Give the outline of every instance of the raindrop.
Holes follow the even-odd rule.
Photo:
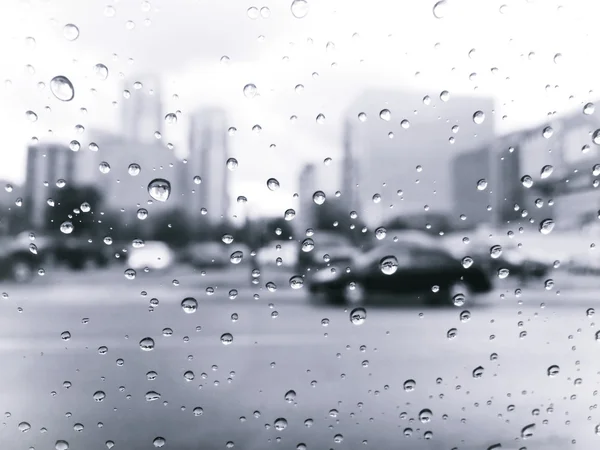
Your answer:
[[[400,124],[403,129],[407,129],[410,128],[410,123],[407,119],[403,119]]]
[[[318,205],[322,205],[325,201],[326,200],[326,196],[324,192],[322,191],[315,191],[313,195],[313,199],[314,203]]]
[[[75,41],[79,36],[79,30],[77,26],[73,24],[69,23],[70,24],[66,24],[63,28],[63,35],[67,40],[71,41]]]
[[[323,113],[317,115],[316,120],[317,124],[321,124],[321,125],[325,123],[326,118],[325,117]]]
[[[488,185],[488,183],[486,179],[479,179],[477,183],[477,189],[482,191],[486,189]]]
[[[274,425],[274,426],[277,431],[281,431],[283,430],[287,427],[288,423],[286,419],[284,418],[279,418],[275,420]]]
[[[203,415],[203,408],[199,407],[195,407],[193,410],[193,415],[197,417]]]
[[[384,120],[385,121],[390,121],[391,119],[391,113],[388,109],[384,109],[380,111],[379,115],[380,119]]]
[[[25,114],[26,118],[31,122],[36,122],[38,119],[38,117],[36,113],[30,110],[27,110]],[[600,140],[599,141],[600,143]]]
[[[521,179],[521,182],[523,186],[527,188],[531,188],[533,185],[533,181],[532,177],[528,175],[524,175]]]
[[[159,448],[163,447],[166,443],[166,440],[162,437],[156,437],[153,441],[153,443],[154,447]]]
[[[141,167],[136,163],[133,163],[128,166],[128,171],[129,175],[133,176],[137,176],[140,172],[141,171]]]
[[[191,297],[186,297],[188,298],[183,299],[181,303],[181,307],[184,312],[188,314],[191,314],[196,312],[198,304],[196,300],[197,299],[195,299]]]
[[[548,126],[543,129],[542,134],[544,138],[548,139],[552,136],[554,131],[552,127]]]
[[[437,2],[436,2],[434,6],[433,7],[433,14],[435,18],[439,19],[443,18],[446,14],[447,10],[447,4],[446,0],[441,0]]]
[[[411,379],[404,381],[403,387],[406,392],[411,392],[415,389],[416,385],[416,384],[415,380]]]
[[[447,338],[451,340],[455,338],[457,335],[457,330],[456,328],[452,328],[447,331]]]
[[[527,439],[532,437],[534,433],[536,426],[535,424],[530,424],[526,426],[521,430],[521,438],[523,439]]]
[[[600,145],[600,129],[598,129],[593,132],[592,139],[595,144]],[[37,119],[37,115],[35,119],[36,121]]]
[[[60,231],[64,234],[70,234],[73,232],[74,228],[73,224],[69,221],[64,221],[60,226]]]
[[[50,84],[50,89],[51,91],[57,99],[67,102],[73,99],[75,94],[73,85],[69,79],[65,76],[59,75],[51,79]]]
[[[140,220],[145,220],[148,216],[148,212],[145,208],[141,208],[137,210],[137,218]]]
[[[358,115],[358,118],[360,122],[365,122],[367,121],[367,117],[366,113],[362,112],[361,111]]]
[[[303,252],[309,252],[313,250],[315,246],[314,242],[311,238],[308,238],[304,239],[301,245],[301,248]]]
[[[446,90],[445,90],[441,92],[439,96],[440,100],[446,102],[449,100],[450,96],[449,92]]]
[[[471,317],[471,315],[470,311],[466,310],[460,313],[459,318],[461,322],[465,323],[469,321]]]
[[[334,443],[338,444],[343,442],[343,435],[341,434],[336,434],[333,439]]]
[[[102,80],[106,80],[108,76],[109,72],[108,68],[103,64],[99,63],[95,65],[93,69],[94,73],[98,79]]]
[[[289,284],[292,289],[298,289],[302,288],[304,284],[304,280],[301,276],[297,275],[290,277]]]
[[[94,401],[99,402],[103,401],[105,399],[106,395],[104,391],[96,391],[93,395],[93,397]]]
[[[254,98],[257,93],[257,89],[256,85],[252,84],[246,84],[243,89],[243,94],[248,98]]]
[[[284,398],[286,402],[291,403],[295,401],[296,397],[296,393],[294,390],[290,390],[285,393]]]
[[[419,419],[421,423],[427,423],[431,421],[433,414],[431,410],[427,409],[424,409],[420,411],[419,415]]]
[[[144,351],[151,351],[155,348],[155,343],[153,339],[149,337],[146,337],[141,340],[140,339],[139,345],[140,349]]]
[[[500,268],[497,273],[499,278],[502,279],[504,279],[508,277],[509,273],[509,269],[505,268]]]
[[[485,115],[482,111],[478,110],[473,115],[473,121],[475,124],[479,124],[483,123],[485,119]]]
[[[165,202],[169,198],[171,191],[171,187],[170,182],[164,179],[158,178],[151,181],[148,185],[147,189],[150,196],[154,199],[158,201]]]
[[[238,166],[238,161],[234,158],[230,158],[226,161],[226,165],[229,170],[234,171]]]
[[[473,262],[474,262],[473,259],[469,256],[465,256],[462,260],[462,266],[466,269],[472,266]]]
[[[502,247],[499,245],[493,245],[490,249],[490,256],[495,259],[499,258],[501,256],[502,252]]]
[[[366,310],[364,308],[358,307],[360,308],[354,308],[350,313],[350,320],[352,324],[356,325],[360,325],[364,324],[366,320],[367,314]]]
[[[545,219],[540,222],[539,228],[539,232],[545,235],[547,235],[551,233],[555,226],[555,222],[551,219]]]
[[[223,333],[225,334],[222,334],[220,339],[222,344],[225,345],[229,345],[233,343],[233,338],[232,334],[228,333]]]
[[[308,14],[309,10],[309,5],[307,0],[293,0],[293,1],[290,8],[293,16],[296,18],[300,19],[304,17]]]
[[[278,180],[274,178],[269,178],[267,181],[267,186],[269,190],[274,191],[280,188],[280,184]]]
[[[383,227],[377,227],[375,231],[375,235],[378,240],[381,240],[385,238],[387,234],[387,230]]]
[[[27,422],[22,422],[18,424],[18,430],[24,433],[25,432],[29,431],[31,429],[31,425]]]
[[[544,165],[541,170],[540,175],[542,179],[548,178],[552,173],[554,168],[553,167],[552,165]]]
[[[147,402],[151,402],[157,400],[158,400],[161,398],[161,394],[157,392],[153,391],[149,391],[145,394],[145,398]]]
[[[156,379],[157,377],[157,373],[154,371],[149,371],[148,373],[147,371],[146,377],[148,381],[152,381]]]
[[[553,377],[558,375],[560,371],[560,369],[558,365],[553,365],[547,368],[547,374],[549,377]]]
[[[481,366],[479,366],[473,370],[472,374],[473,378],[480,378],[482,377],[484,372],[484,368]]]
[[[595,109],[595,105],[592,103],[586,103],[583,108],[583,113],[587,115],[590,115],[594,113]]]
[[[178,119],[176,114],[172,113],[168,113],[165,117],[165,122],[169,125],[173,125],[177,123]]]
[[[290,221],[291,220],[295,217],[296,213],[294,209],[287,209],[284,213],[284,218],[286,221]]]
[[[194,372],[190,370],[184,372],[183,376],[185,380],[189,382],[190,381],[194,380],[195,376]]]
[[[99,164],[99,171],[104,174],[106,174],[110,172],[111,168],[108,162],[104,161]]]
[[[243,258],[243,252],[241,251],[234,251],[230,256],[230,262],[234,264],[238,264],[242,262]]]
[[[394,255],[388,255],[390,256],[383,257],[380,261],[379,266],[382,273],[386,275],[392,275],[397,271],[398,267],[398,261]]]
[[[55,450],[68,450],[69,448],[69,444],[67,441],[63,440],[57,440],[55,443]]]

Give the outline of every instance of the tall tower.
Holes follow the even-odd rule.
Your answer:
[[[122,133],[129,140],[144,142],[150,142],[155,140],[154,134],[156,131],[162,132],[164,120],[160,92],[160,80],[155,76],[141,76],[134,79],[127,80],[124,84],[124,98],[122,102]]]
[[[188,178],[191,183],[195,176],[201,177],[202,182],[195,187],[197,199],[190,202],[190,212],[192,220],[199,218],[202,214],[201,209],[204,208],[208,211],[205,218],[212,225],[216,225],[224,221],[229,208],[228,184],[226,162],[228,156],[227,133],[227,116],[224,110],[216,108],[206,108],[195,112],[191,116],[189,132]]]

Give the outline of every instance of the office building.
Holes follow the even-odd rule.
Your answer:
[[[163,110],[161,98],[160,82],[158,78],[154,76],[138,76],[135,80],[131,79],[125,82],[123,86],[124,98],[120,101],[122,117],[121,122],[122,127],[121,134],[129,140],[138,142],[149,143],[155,141],[155,133],[163,131],[165,120],[165,114]]]
[[[347,112],[344,136],[344,147],[343,194],[349,201],[349,208],[353,209],[371,229],[403,215],[427,211],[434,214],[452,213],[454,197],[452,191],[454,175],[451,169],[451,161],[460,153],[490,140],[494,135],[494,104],[490,98],[461,95],[440,96],[432,92],[406,91],[381,91],[375,90],[366,92],[357,98]],[[485,116],[485,120],[474,120],[474,114],[480,110]]]
[[[191,195],[187,195],[189,208],[187,209],[191,219],[196,222],[202,216],[210,225],[217,225],[226,220],[230,204],[228,192],[228,182],[226,162],[228,157],[227,131],[228,127],[226,114],[223,110],[215,108],[206,108],[195,112],[190,116],[189,133],[189,153],[187,159],[187,176],[185,182],[188,191],[193,189],[195,193]],[[202,183],[196,183],[193,178],[200,177]],[[204,207],[206,214],[201,211]]]

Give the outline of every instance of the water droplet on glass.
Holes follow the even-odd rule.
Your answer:
[[[554,131],[552,127],[548,126],[546,126],[542,131],[542,136],[547,139],[548,139],[552,136]]]
[[[110,172],[111,168],[108,162],[104,161],[99,164],[99,171],[104,174],[106,174]]]
[[[499,245],[495,245],[490,248],[490,256],[495,259],[500,257],[502,253],[502,247]]]
[[[149,337],[146,337],[141,340],[140,339],[139,345],[140,349],[144,351],[151,351],[154,349],[155,343],[153,339]]]
[[[105,392],[101,391],[96,391],[93,395],[93,397],[94,401],[99,402],[103,401],[104,400],[106,396]]]
[[[487,188],[488,184],[487,180],[485,179],[479,179],[477,183],[477,189],[480,190],[484,190]]]
[[[544,165],[541,170],[540,175],[542,179],[548,178],[552,173],[554,168],[553,167],[552,165]]]
[[[555,222],[551,219],[545,219],[540,222],[539,228],[539,232],[543,234],[547,235],[551,233],[555,226]]]
[[[452,328],[447,331],[447,338],[450,340],[454,339],[457,335],[457,330],[456,328]]]
[[[464,268],[468,268],[471,267],[474,261],[473,260],[470,256],[467,256],[462,259],[462,265]]]
[[[481,124],[484,122],[485,118],[485,114],[481,111],[477,110],[473,115],[473,122],[476,124]]]
[[[147,189],[149,194],[153,199],[161,202],[165,202],[169,198],[171,191],[171,187],[170,182],[164,179],[158,178],[151,181],[148,185]]]
[[[55,450],[68,450],[69,448],[69,444],[67,441],[63,440],[57,440],[55,443]]]
[[[25,114],[27,120],[28,120],[31,122],[36,122],[38,119],[38,117],[36,113],[30,110],[27,110]]]
[[[387,230],[383,227],[377,227],[375,231],[375,235],[378,240],[381,240],[385,238],[387,234]]]
[[[293,220],[296,214],[296,213],[294,209],[287,209],[284,213],[284,219],[287,221]]]
[[[324,124],[326,119],[325,115],[321,113],[322,114],[318,114],[315,120],[316,120],[317,124]]]
[[[594,113],[595,109],[595,105],[592,103],[586,103],[583,108],[583,113],[587,115],[590,115]]]
[[[148,212],[145,208],[141,208],[139,209],[138,209],[136,214],[138,219],[141,220],[145,220],[148,216]]]
[[[449,100],[450,96],[449,92],[446,90],[445,90],[441,92],[439,97],[441,98],[439,99],[445,102],[446,102]]]
[[[295,0],[291,3],[291,7],[290,7],[292,15],[296,18],[300,19],[304,17],[308,14],[309,10],[309,5],[307,0]]]
[[[308,238],[304,239],[301,245],[301,248],[303,252],[309,252],[313,250],[315,246],[314,242],[311,238]]]
[[[291,403],[295,401],[296,397],[296,393],[294,390],[290,390],[285,393],[284,398],[286,402]]]
[[[388,109],[384,109],[380,111],[379,116],[382,120],[386,121],[390,121],[391,119],[391,113]]]
[[[230,256],[230,262],[234,264],[238,264],[242,262],[243,258],[243,252],[241,251],[234,251]]]
[[[274,425],[274,426],[277,431],[281,431],[287,428],[288,423],[286,419],[284,418],[279,418],[275,420]]]
[[[73,24],[69,23],[70,24],[66,24],[63,28],[63,35],[67,40],[71,41],[75,41],[79,36],[79,30],[77,26]]]
[[[410,123],[407,119],[403,119],[400,124],[403,129],[407,129],[410,128]]]
[[[269,178],[267,181],[267,186],[269,190],[274,191],[280,188],[280,185],[278,180],[274,178]]]
[[[416,384],[415,380],[411,379],[404,381],[403,387],[406,392],[411,392],[415,389],[416,385]]]
[[[530,424],[521,429],[521,438],[523,439],[527,439],[532,437],[534,433],[536,426],[535,424]]]
[[[289,280],[289,284],[292,289],[299,289],[303,287],[304,283],[304,279],[300,276],[298,275],[294,275],[296,276],[292,276]]]
[[[355,308],[350,312],[350,316],[349,317],[352,324],[357,325],[362,325],[366,321],[367,313],[365,309],[360,307],[359,308]]]
[[[553,365],[547,368],[547,374],[549,377],[553,377],[559,374],[560,370],[559,366],[557,365]]]
[[[544,281],[544,286],[546,290],[552,290],[554,286],[554,280],[552,279],[548,279]]]
[[[367,120],[367,114],[363,112],[361,112],[358,114],[358,118],[360,122],[366,122]]]
[[[70,234],[73,232],[74,228],[73,224],[69,221],[64,221],[60,226],[60,231],[64,234]]]
[[[480,378],[482,377],[484,372],[484,368],[481,366],[479,366],[475,368],[472,373],[473,378]]]
[[[314,203],[318,205],[322,205],[325,202],[326,198],[325,193],[322,191],[316,191],[313,195],[313,199]]]
[[[249,83],[251,84],[246,84],[243,89],[243,94],[248,98],[254,98],[257,93],[257,89],[256,85]]]
[[[73,99],[75,94],[73,85],[69,79],[65,76],[59,75],[51,79],[50,84],[50,89],[51,91],[57,99],[67,102]]]
[[[500,268],[497,273],[499,278],[502,279],[504,279],[508,277],[509,273],[509,269],[505,268]]]
[[[600,129],[598,129],[594,131],[592,135],[592,139],[595,144],[600,145]],[[37,117],[36,118],[37,120]]]
[[[176,114],[172,113],[167,113],[169,114],[166,114],[164,119],[167,124],[169,125],[173,125],[177,123],[178,119]]]
[[[433,414],[431,410],[429,409],[424,409],[419,412],[419,419],[421,423],[427,423],[431,421]]]
[[[386,275],[392,275],[397,271],[398,267],[398,261],[396,257],[392,255],[384,257],[380,260],[379,266],[382,273]]]
[[[149,391],[145,394],[145,398],[147,402],[150,402],[158,400],[161,398],[161,394],[157,392],[153,391]]]
[[[470,311],[466,310],[460,313],[459,318],[461,322],[465,323],[469,321],[471,317],[471,315]]]
[[[96,77],[101,80],[106,80],[108,76],[109,72],[108,68],[103,64],[99,63],[94,66],[93,70]]]
[[[195,299],[191,297],[186,297],[188,298],[183,299],[181,303],[181,306],[184,312],[188,314],[191,314],[196,312],[198,304],[196,300],[197,299]]]
[[[22,422],[18,424],[18,430],[24,433],[25,432],[29,431],[31,429],[31,425],[27,422]]]
[[[162,437],[156,437],[153,441],[153,443],[154,447],[159,448],[163,447],[166,443],[166,440]]]
[[[141,171],[141,167],[137,164],[135,163],[133,163],[128,166],[128,171],[129,175],[133,176],[137,176],[140,172]]]
[[[443,18],[446,14],[448,5],[446,0],[441,0],[437,2],[436,2],[433,7],[433,14],[435,18],[439,19]]]

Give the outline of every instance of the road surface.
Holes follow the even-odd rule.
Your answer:
[[[600,313],[600,282],[590,277],[556,276],[553,289],[545,290],[543,280],[523,288],[519,297],[509,281],[468,307],[428,309],[421,305],[367,305],[367,318],[361,326],[351,323],[346,308],[312,303],[305,289],[291,290],[285,273],[263,273],[260,286],[251,286],[247,268],[201,275],[185,270],[164,274],[140,274],[133,280],[126,280],[121,269],[79,274],[50,272],[27,287],[3,283],[0,310],[0,402],[1,413],[0,442],[5,449],[54,449],[57,441],[66,441],[71,449],[153,449],[162,444],[164,449],[303,449],[369,449],[489,449],[500,443],[502,449],[535,449],[598,448],[600,438],[594,430],[600,419],[596,406],[600,361],[593,307]],[[185,313],[180,302],[189,295],[197,299],[198,307],[194,313]],[[155,347],[147,352],[140,348],[141,339],[152,337]],[[279,286],[274,293],[263,287],[270,279]],[[233,338],[227,346],[221,339],[225,333]],[[237,298],[229,299],[229,290],[238,289]],[[153,297],[159,304],[150,309]]]

